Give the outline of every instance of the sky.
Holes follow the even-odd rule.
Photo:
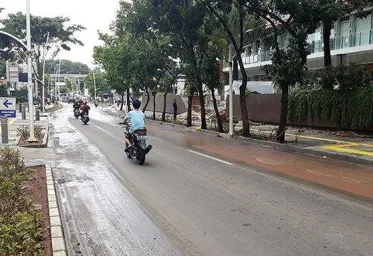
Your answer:
[[[31,15],[50,17],[59,16],[69,17],[72,24],[80,24],[87,28],[85,31],[75,34],[75,36],[84,43],[84,47],[73,45],[71,51],[62,51],[57,58],[65,59],[82,62],[93,68],[93,47],[101,44],[99,40],[97,31],[105,32],[109,32],[109,26],[115,18],[117,9],[119,8],[119,0],[30,0]],[[26,0],[0,0],[0,6],[6,9],[1,15],[1,18],[8,13],[14,13],[20,11],[24,13],[26,12]]]

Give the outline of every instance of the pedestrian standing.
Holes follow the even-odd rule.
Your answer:
[[[174,120],[176,120],[178,109],[177,102],[176,104],[176,99],[174,99],[173,106]]]

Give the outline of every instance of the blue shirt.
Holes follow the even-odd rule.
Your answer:
[[[141,128],[145,128],[145,117],[144,113],[140,110],[133,110],[128,113],[128,117],[130,118],[131,122],[130,134],[137,130]]]

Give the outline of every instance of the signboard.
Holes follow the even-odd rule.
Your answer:
[[[9,76],[8,78],[9,82],[18,82],[19,70],[18,66],[9,66]]]
[[[0,116],[6,116],[11,118],[15,118],[16,116],[16,98],[4,97],[0,97]]]

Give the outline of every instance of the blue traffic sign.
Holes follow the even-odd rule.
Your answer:
[[[5,116],[11,118],[16,118],[16,110],[0,110],[0,116]]]
[[[12,105],[14,104],[8,101],[10,100],[6,99],[3,103],[3,105],[7,108],[11,105]]]
[[[0,116],[6,116],[12,118],[16,118],[16,100],[15,98],[7,97],[0,97]]]

